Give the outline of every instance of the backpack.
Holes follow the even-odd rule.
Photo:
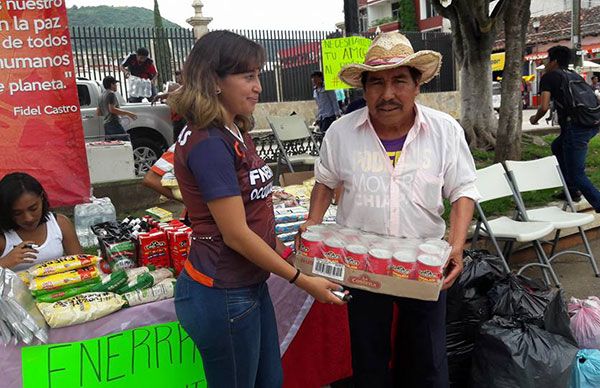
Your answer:
[[[584,79],[576,73],[565,70],[560,71],[563,76],[563,81],[560,88],[567,106],[563,106],[559,101],[555,101],[567,114],[568,119],[571,119],[576,125],[587,128],[595,128],[600,126],[600,105],[592,87],[586,83]]]

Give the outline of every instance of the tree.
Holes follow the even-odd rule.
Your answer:
[[[449,19],[451,23],[454,49],[461,73],[461,122],[470,145],[486,149],[496,148],[495,160],[520,159],[521,149],[521,129],[522,105],[520,91],[521,71],[531,0],[498,0],[490,11],[491,0],[431,0],[439,14]],[[490,56],[499,26],[505,27],[505,68],[503,74],[500,120],[496,121],[493,111],[491,97],[491,69]]]
[[[154,46],[155,56],[154,58],[158,72],[158,85],[159,87],[164,83],[172,79],[171,60],[171,53],[168,40],[163,24],[163,20],[161,16],[157,0],[154,0],[154,15],[155,35]]]
[[[413,0],[400,0],[399,3],[398,16],[398,20],[400,24],[400,31],[418,31],[418,28],[416,20],[416,12]]]
[[[468,143],[472,146],[489,149],[494,148],[496,141],[495,136],[497,125],[492,105],[492,75],[490,58],[496,34],[497,23],[502,20],[502,14],[506,4],[507,0],[499,0],[490,12],[490,0],[431,0],[438,13],[448,19],[451,24],[453,43],[453,47],[460,71],[461,107],[461,124],[465,130]]]
[[[521,160],[522,120],[522,99],[520,91],[522,82],[521,71],[530,11],[531,0],[513,0],[504,12],[505,56],[505,66],[503,71],[501,104],[495,151],[495,161],[514,160]]]

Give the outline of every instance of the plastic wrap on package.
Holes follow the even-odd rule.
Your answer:
[[[123,296],[127,301],[127,303],[130,307],[138,305],[157,301],[173,297],[176,279],[171,278],[167,278],[150,288],[133,291],[123,294]]]
[[[48,327],[43,317],[37,308],[27,286],[23,282],[18,275],[8,269],[0,268],[0,320],[5,322],[0,329],[2,340],[4,343],[11,342],[11,337],[15,344],[20,341],[26,344],[31,344],[35,338],[45,343],[48,341]]]
[[[121,309],[126,302],[120,295],[108,292],[92,292],[83,294],[53,303],[38,303],[38,307],[41,312],[51,328],[56,328],[74,325],[95,320],[103,317]]]

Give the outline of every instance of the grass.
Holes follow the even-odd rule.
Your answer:
[[[600,186],[600,138],[596,137],[591,140],[586,161],[586,173],[595,186]],[[524,143],[522,151],[522,160],[532,160],[552,155],[550,145],[557,135],[546,135],[541,138],[548,144],[543,146],[530,143]],[[496,200],[486,202],[482,204],[482,208],[487,216],[496,216],[509,214],[516,208],[511,198],[501,198]],[[554,189],[545,190],[523,193],[523,198],[527,207],[534,207],[543,205],[548,203],[554,201],[553,195],[559,191]],[[494,163],[494,153],[489,151],[476,150],[472,150],[472,154],[477,168],[478,169],[488,166]],[[447,222],[449,219],[450,204],[445,202],[445,212],[443,216]]]

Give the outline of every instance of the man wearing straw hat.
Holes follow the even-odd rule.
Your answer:
[[[344,116],[332,124],[325,136],[315,168],[316,184],[312,192],[309,218],[300,231],[312,224],[320,223],[337,185],[343,185],[343,193],[337,209],[337,222],[347,227],[388,235],[412,238],[444,238],[445,230],[443,197],[452,204],[448,242],[453,246],[442,289],[450,287],[462,270],[462,252],[474,205],[479,196],[475,186],[475,166],[460,125],[449,115],[415,103],[420,85],[428,82],[438,74],[441,64],[441,54],[426,49],[415,53],[409,40],[398,32],[382,33],[372,41],[363,64],[348,65],[341,70],[339,77],[350,86],[363,88],[367,106]],[[448,387],[448,372],[445,341],[445,314],[446,292],[442,291],[437,302],[415,300],[351,289],[353,299],[348,305],[355,387]],[[390,337],[394,304],[399,308],[399,314],[394,357]],[[389,369],[390,359],[394,359],[394,377]]]

